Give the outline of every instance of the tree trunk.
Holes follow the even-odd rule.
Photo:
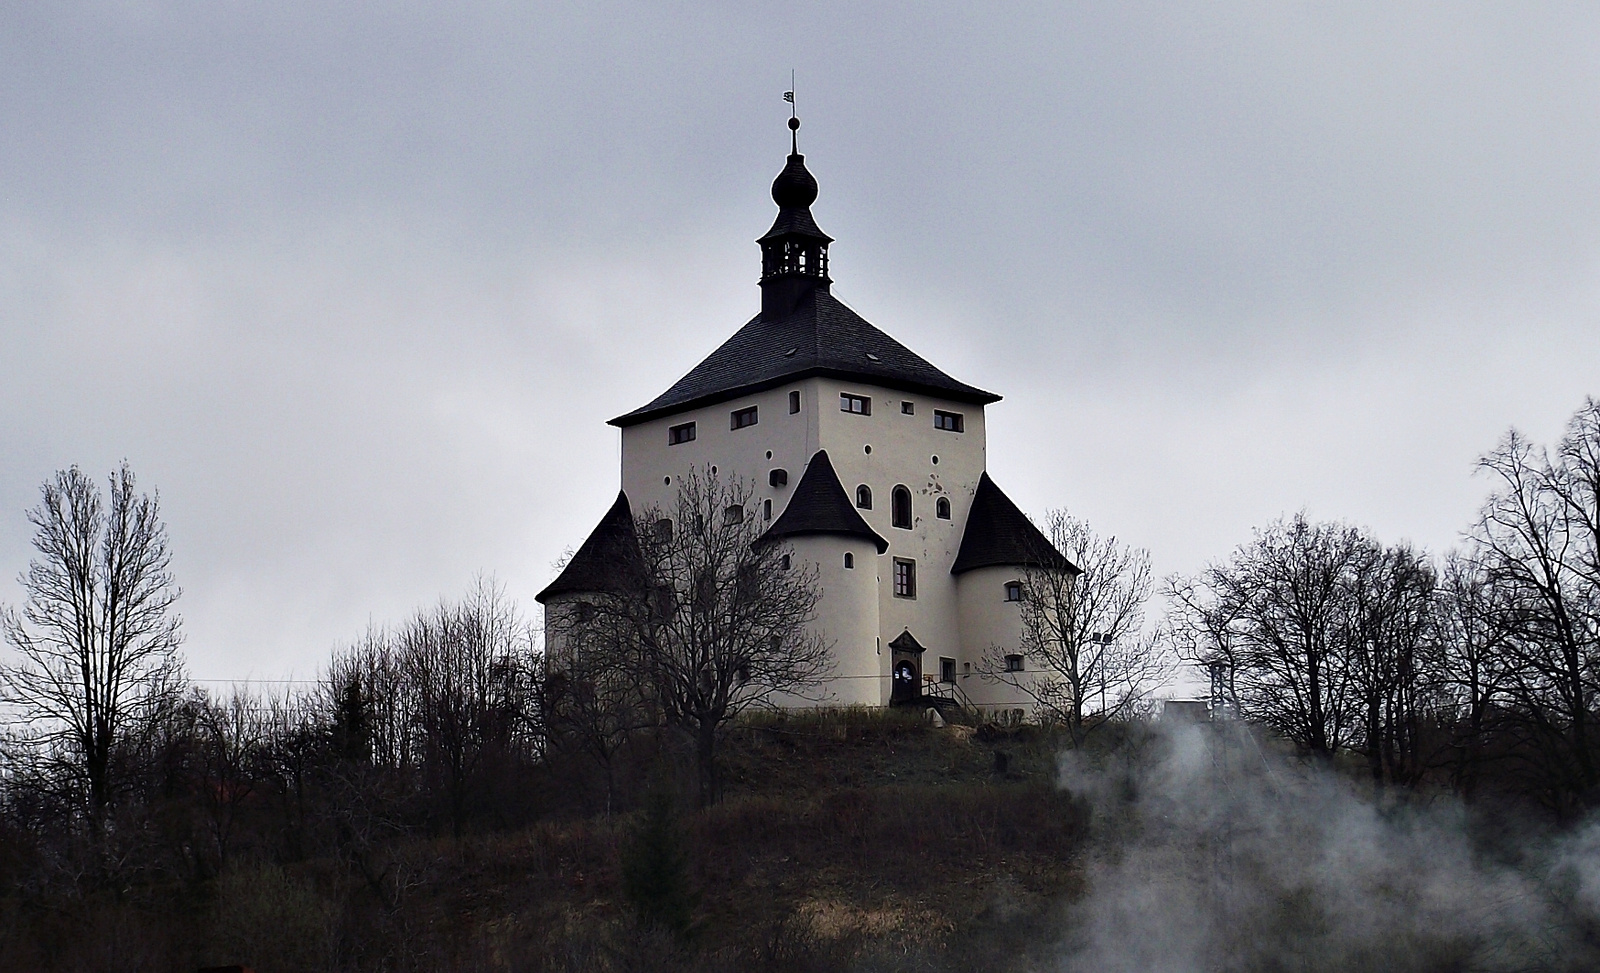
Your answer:
[[[699,797],[701,806],[708,807],[716,803],[720,798],[718,777],[715,758],[717,725],[716,720],[701,720],[696,729],[696,760],[699,782]]]

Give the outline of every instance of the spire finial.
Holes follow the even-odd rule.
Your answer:
[[[797,116],[797,106],[795,96],[794,71],[791,70],[791,88],[784,92],[784,100],[791,104],[791,117],[788,123],[791,133],[791,154],[798,154],[797,141],[797,131],[800,126],[800,122]]]

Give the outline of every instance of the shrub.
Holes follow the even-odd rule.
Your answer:
[[[624,847],[622,865],[623,891],[643,925],[669,932],[681,940],[689,938],[693,927],[693,914],[699,899],[690,886],[689,862],[684,839],[670,794],[658,792],[648,801],[637,828]]]

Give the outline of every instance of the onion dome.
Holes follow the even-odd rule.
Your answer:
[[[771,190],[772,199],[782,209],[807,209],[817,198],[819,190],[817,181],[805,167],[804,158],[796,149],[789,155],[785,167],[774,180]],[[792,130],[798,129],[800,119],[791,117],[790,126]]]

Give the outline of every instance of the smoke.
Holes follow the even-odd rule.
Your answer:
[[[1600,823],[1560,836],[1472,826],[1468,813],[1455,800],[1375,802],[1347,777],[1267,752],[1242,723],[1197,726],[1166,724],[1139,732],[1105,753],[1067,752],[1060,760],[1061,783],[1093,806],[1095,832],[1084,898],[1074,907],[1061,968],[1068,971],[1207,973],[1268,970],[1522,971],[1594,969],[1600,960]]]

